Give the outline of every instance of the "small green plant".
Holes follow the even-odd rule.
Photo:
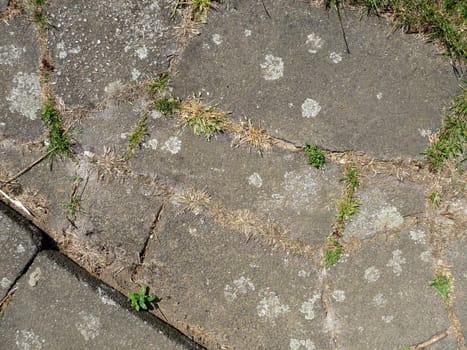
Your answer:
[[[408,346],[404,346],[402,350],[410,350],[410,347]]]
[[[319,169],[323,167],[325,163],[325,157],[323,151],[315,144],[310,145],[307,143],[305,143],[304,148],[305,154],[307,158],[307,163],[312,165],[316,168]]]
[[[137,123],[133,130],[132,130],[128,136],[128,151],[125,157],[127,159],[131,158],[133,156],[135,149],[141,145],[144,140],[144,138],[147,134],[146,121],[146,115],[144,115],[139,118]]]
[[[57,111],[54,105],[54,101],[51,97],[43,103],[41,115],[41,120],[45,123],[49,130],[48,137],[48,148],[51,157],[58,156],[71,157],[72,153],[72,148],[73,142],[70,133],[63,128],[62,122],[62,118],[61,114]]]
[[[225,128],[230,124],[226,117],[227,113],[225,112],[219,111],[213,106],[204,104],[198,99],[187,99],[181,106],[179,114],[183,125],[187,125],[191,127],[196,135],[204,135],[208,141],[217,133],[223,132]]]
[[[433,208],[438,208],[441,202],[441,196],[439,192],[435,191],[429,194],[429,200]]]
[[[339,223],[342,223],[350,220],[351,216],[357,214],[360,206],[361,202],[350,194],[346,194],[344,197],[338,200],[338,217],[337,219]]]
[[[356,169],[352,167],[347,167],[345,171],[345,175],[344,179],[349,187],[353,192],[359,185],[359,178],[358,173]]]
[[[187,125],[193,128],[194,135],[198,135],[204,134],[205,138],[209,141],[215,133],[222,132],[223,128],[223,124],[224,120],[221,118],[215,117],[211,118],[195,117],[186,121]]]
[[[42,30],[47,28],[48,24],[46,16],[43,8],[48,0],[30,0],[25,6],[27,10],[28,9],[32,16],[34,21],[38,24],[40,29]]]
[[[72,187],[70,192],[68,201],[65,205],[66,212],[68,216],[75,216],[81,209],[81,195],[83,194],[78,192],[79,188],[83,180],[82,178],[76,175],[74,177],[73,175],[73,180]]]
[[[169,115],[179,108],[180,104],[178,100],[172,96],[166,96],[155,101],[155,108],[159,111],[165,115]]]
[[[171,15],[173,17],[174,17],[178,8],[186,6],[190,6],[191,8],[191,14],[192,20],[197,21],[202,21],[203,18],[207,11],[212,5],[212,0],[187,0],[183,1],[177,1],[172,10]]]
[[[329,238],[330,245],[325,252],[324,261],[325,267],[330,267],[337,263],[341,256],[343,252],[343,248],[341,244],[334,238]]]
[[[139,291],[135,293],[129,293],[128,296],[128,301],[130,301],[132,307],[138,311],[141,309],[146,310],[148,310],[148,305],[146,304],[154,301],[158,298],[154,295],[146,295],[148,287],[146,285],[142,285]]]
[[[157,93],[162,91],[166,89],[168,81],[169,81],[169,74],[167,71],[159,74],[157,78],[151,81],[148,85],[148,92],[150,96],[155,96]]]
[[[445,300],[447,303],[449,300],[451,289],[451,281],[450,277],[446,274],[442,272],[438,272],[433,280],[431,281],[430,285],[435,288],[438,294],[442,296]]]

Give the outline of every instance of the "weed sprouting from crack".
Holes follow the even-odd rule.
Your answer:
[[[191,98],[182,102],[182,103],[178,112],[180,116],[182,125],[186,125],[191,126],[195,135],[204,135],[208,142],[216,133],[220,133],[227,129],[230,124],[226,116],[229,113],[216,110],[214,106],[204,104],[198,99]]]
[[[112,149],[108,147],[104,147],[104,152],[102,156],[95,156],[91,159],[91,163],[95,164],[97,168],[97,174],[99,179],[102,180],[108,177],[112,177],[116,176],[118,177],[122,177],[130,173],[130,169],[128,165],[127,159],[115,153]]]
[[[180,108],[180,104],[179,99],[175,97],[170,95],[169,96],[165,96],[156,100],[154,103],[155,108],[162,113],[167,116],[172,114]]]
[[[439,208],[439,207],[441,203],[441,194],[437,191],[435,191],[429,194],[428,198],[433,208],[435,209]]]
[[[306,142],[304,146],[304,151],[307,158],[307,163],[314,166],[315,168],[319,169],[323,167],[325,163],[325,156],[323,151],[315,144],[310,145]]]
[[[154,295],[148,295],[147,292],[148,287],[146,285],[142,285],[139,291],[135,293],[132,293],[134,292],[128,294],[128,300],[131,304],[131,308],[132,306],[137,312],[141,309],[146,310],[148,310],[148,306],[147,303],[150,303],[157,300],[158,298]]]
[[[170,78],[169,72],[167,71],[166,71],[159,74],[158,77],[149,82],[147,86],[147,90],[150,97],[153,97],[162,92],[165,91],[166,88]]]
[[[182,0],[176,2],[173,8],[171,13],[171,17],[174,17],[177,12],[178,8],[188,7],[190,10],[191,20],[198,22],[204,22],[208,11],[213,5],[213,0]]]
[[[47,29],[47,28],[49,24],[46,17],[44,8],[45,4],[46,6],[47,0],[29,0],[24,5],[27,11],[31,14],[33,21],[37,23],[40,29],[43,30]]]
[[[81,207],[81,201],[84,190],[86,186],[86,182],[81,189],[81,185],[83,184],[83,178],[76,175],[73,178],[73,183],[69,195],[68,200],[65,206],[67,216],[74,218],[77,213],[81,212],[82,208]]]
[[[436,275],[430,284],[436,291],[440,296],[442,296],[446,304],[449,304],[450,300],[450,296],[452,288],[452,283],[450,275],[447,272],[443,271],[438,271]]]
[[[193,189],[188,189],[181,192],[177,192],[172,199],[178,205],[182,206],[183,210],[192,212],[197,215],[206,210],[209,206],[211,198],[210,198],[209,194],[204,191]]]
[[[136,149],[141,146],[147,133],[147,129],[146,124],[147,117],[144,113],[138,120],[137,124],[130,133],[127,138],[128,144],[128,150],[125,156],[125,159],[129,159],[132,158]]]
[[[455,159],[459,164],[467,159],[467,90],[464,90],[462,94],[456,98],[454,105],[451,110],[451,113],[445,117],[444,124],[432,141],[426,152],[427,157],[432,169],[436,172],[442,170],[446,162],[450,159]]]
[[[341,256],[343,252],[343,248],[341,244],[339,243],[337,238],[331,236],[328,240],[328,246],[325,252],[324,261],[324,265],[328,268],[332,266],[337,263]]]
[[[55,103],[53,98],[49,97],[43,104],[41,114],[41,120],[45,123],[49,130],[48,135],[48,149],[50,153],[50,157],[61,156],[70,158],[73,153],[72,147],[73,143],[70,132],[64,128],[61,114],[55,107]]]
[[[247,145],[252,147],[257,150],[260,154],[271,149],[273,144],[275,143],[273,138],[270,135],[266,134],[265,130],[260,128],[254,127],[250,119],[248,119],[247,123],[241,122],[238,124],[231,123],[229,128],[234,134],[232,144],[234,147],[238,147],[242,145]]]

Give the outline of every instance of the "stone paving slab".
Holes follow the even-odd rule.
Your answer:
[[[212,349],[298,349],[303,345],[305,349],[331,349],[328,336],[323,330],[325,311],[321,303],[320,273],[312,259],[290,255],[281,250],[275,250],[254,240],[247,243],[243,235],[221,227],[202,214],[183,213],[175,206],[167,206],[164,210],[148,249],[143,268],[136,277],[158,290],[163,300],[160,304],[161,309],[177,323],[188,323],[192,329],[198,326],[205,331],[197,336]]]
[[[2,300],[30,262],[34,257],[41,246],[39,238],[35,229],[17,214],[13,214],[12,210],[8,208],[2,203],[0,203],[0,300]]]
[[[39,254],[27,272],[17,283],[17,289],[0,322],[1,349],[31,349],[129,349],[146,349],[151,348],[164,350],[175,349],[199,349],[187,340],[174,340],[174,329],[161,326],[160,322],[155,324],[146,317],[139,317],[120,304],[125,299],[101,283],[85,278],[82,272],[70,270],[70,263],[56,252],[44,251]]]
[[[36,38],[36,32],[32,23],[23,17],[17,17],[7,21],[0,21],[0,69],[2,73],[2,78],[0,82],[0,142],[4,139],[13,139],[17,141],[32,140],[39,136],[43,130],[39,115],[40,107],[40,88],[38,66],[40,54]]]
[[[152,78],[168,67],[170,56],[175,54],[177,48],[174,27],[177,23],[169,20],[172,2],[167,0],[155,1],[146,0],[142,1],[120,0],[109,2],[101,1],[95,2],[70,0],[62,1],[55,0],[47,2],[47,14],[49,22],[57,28],[49,32],[49,42],[55,68],[51,81],[55,94],[63,99],[67,105],[87,105],[96,103],[105,96],[111,94],[120,87],[130,81],[139,82]]]
[[[331,304],[335,314],[334,331],[343,349],[400,349],[406,346],[417,344],[426,340],[449,327],[448,312],[441,298],[430,285],[434,275],[434,262],[428,244],[427,227],[417,226],[398,233],[387,239],[379,241],[345,257],[331,269],[329,275],[331,286]]]
[[[189,42],[181,57],[174,80],[175,94],[182,96],[201,93],[208,99],[239,117],[247,116],[267,130],[271,134],[301,145],[308,140],[329,149],[338,151],[349,150],[362,151],[372,156],[385,159],[404,157],[420,158],[428,143],[427,134],[439,128],[444,111],[458,90],[456,80],[450,64],[430,44],[424,44],[415,37],[392,31],[383,19],[361,15],[358,11],[346,10],[342,19],[352,54],[346,54],[338,20],[335,12],[309,6],[305,2],[284,0],[270,1],[266,5],[272,18],[268,17],[260,1],[235,1],[230,10],[221,9],[212,12],[202,33]]]

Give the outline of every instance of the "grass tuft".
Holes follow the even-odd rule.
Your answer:
[[[450,114],[445,117],[444,124],[426,151],[426,154],[432,170],[436,172],[442,170],[446,162],[450,159],[454,159],[459,163],[466,160],[467,146],[467,90],[464,90],[461,96],[456,99]]]
[[[159,111],[165,115],[169,115],[174,113],[180,106],[180,102],[175,97],[171,96],[166,96],[155,101],[155,108]]]
[[[128,151],[125,157],[126,159],[130,159],[133,155],[136,148],[140,147],[143,142],[146,135],[147,135],[146,120],[147,119],[146,115],[142,115],[138,120],[137,124],[128,136],[127,141],[128,139]]]
[[[305,143],[304,148],[305,154],[307,158],[307,163],[312,165],[316,168],[319,169],[323,167],[325,163],[325,157],[323,151],[315,144],[310,145],[307,143]]]
[[[72,148],[73,142],[70,133],[64,129],[63,124],[62,117],[55,107],[53,98],[48,98],[43,104],[41,114],[41,120],[45,123],[49,130],[48,137],[48,148],[51,157],[57,156],[72,157]]]
[[[351,167],[347,167],[345,171],[345,175],[344,179],[346,182],[348,187],[353,191],[359,186],[359,179],[358,174],[355,168]]]
[[[148,92],[151,97],[155,96],[156,94],[165,90],[167,86],[168,82],[170,78],[169,74],[167,71],[159,74],[158,77],[153,80],[149,83],[147,88]]]
[[[439,192],[435,191],[431,193],[430,194],[428,198],[433,208],[438,208],[441,202],[441,196]]]
[[[343,248],[341,244],[335,239],[331,238],[330,240],[329,238],[330,245],[325,252],[324,261],[325,267],[329,268],[330,267],[337,263],[340,258],[341,257],[343,252]]]
[[[172,10],[171,17],[174,17],[177,11],[177,9],[185,7],[190,7],[191,20],[198,22],[203,22],[206,16],[207,12],[213,5],[211,0],[184,0],[180,1],[177,1]]]
[[[431,281],[430,285],[435,288],[435,289],[439,295],[443,297],[446,302],[449,302],[449,299],[451,291],[452,286],[451,283],[451,279],[449,276],[442,272],[438,272],[434,279]]]
[[[214,106],[206,105],[202,103],[197,99],[188,99],[182,103],[179,111],[182,122],[181,124],[191,126],[195,135],[204,135],[208,141],[217,133],[221,133],[230,124],[226,117],[227,113],[216,110]]]
[[[266,133],[264,129],[258,128],[253,126],[251,120],[248,119],[247,123],[242,122],[239,124],[231,124],[230,129],[234,132],[234,136],[231,144],[237,147],[245,144],[250,146],[257,150],[261,154],[265,151],[270,150],[274,142],[272,137]]]
[[[338,211],[337,222],[342,223],[350,220],[351,216],[352,216],[358,213],[359,207],[362,203],[352,195],[346,194],[344,194],[346,195],[342,198],[338,200]]]

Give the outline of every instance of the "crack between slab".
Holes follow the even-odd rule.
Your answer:
[[[337,350],[338,348],[337,326],[335,325],[336,319],[335,311],[331,303],[329,292],[329,283],[327,275],[326,270],[323,270],[321,277],[322,281],[321,290],[321,304],[323,308],[325,315],[324,325],[323,327],[326,333],[330,333],[329,345],[331,350]]]
[[[157,227],[160,220],[166,204],[164,202],[160,207],[155,216],[155,218],[152,223],[150,227],[149,232],[144,245],[142,249],[139,254],[139,265],[143,265],[145,260],[147,251],[149,247],[150,241],[153,237],[159,238],[157,236]]]

